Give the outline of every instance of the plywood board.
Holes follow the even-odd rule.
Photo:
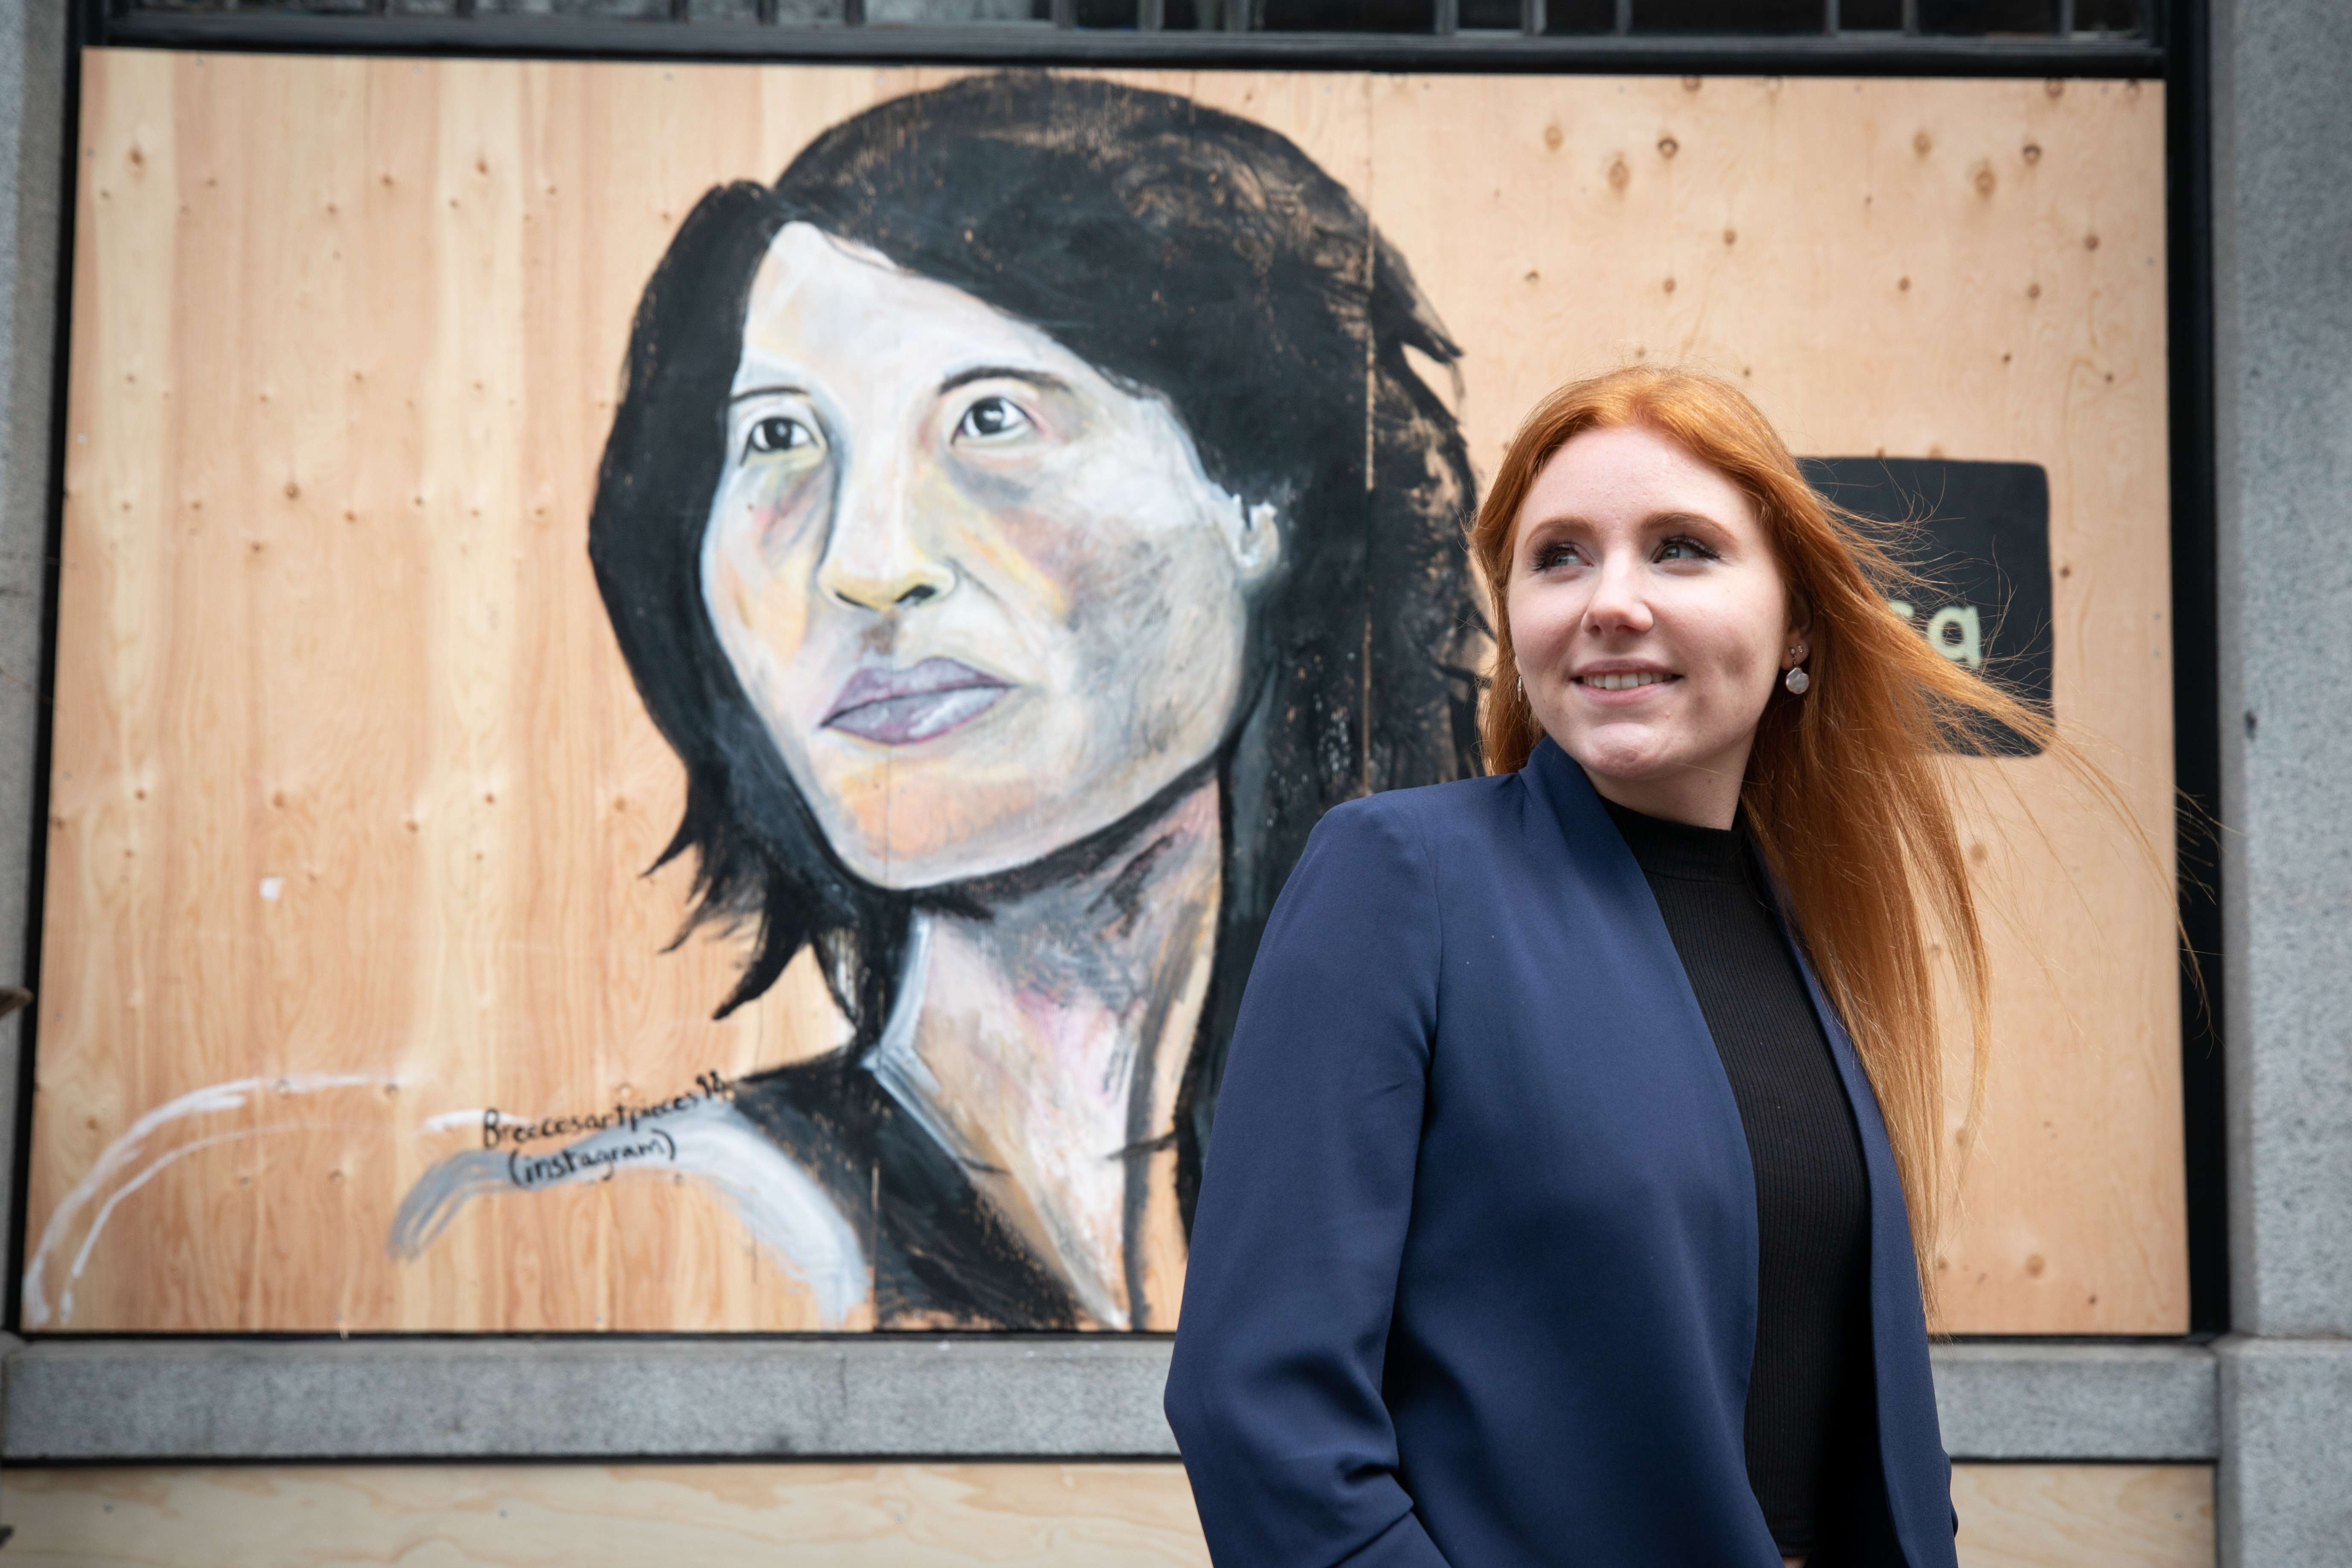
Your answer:
[[[1952,1493],[1959,1515],[1958,1552],[1963,1568],[2202,1568],[2215,1562],[2213,1469],[2202,1465],[1956,1465]]]
[[[409,1257],[389,1247],[404,1200],[484,1138],[485,1111],[531,1124],[623,1120],[838,1048],[850,1030],[806,951],[757,1002],[714,1022],[747,957],[746,935],[707,927],[670,950],[693,899],[691,857],[648,874],[680,820],[686,781],[616,647],[583,543],[632,317],[652,268],[702,193],[727,180],[767,180],[845,116],[955,79],[949,72],[214,57],[94,51],[85,57],[58,688],[32,1176],[27,1322],[53,1331],[785,1330],[874,1325],[873,1291],[826,1297],[822,1274],[758,1238],[733,1184],[674,1156],[604,1165],[613,1178],[477,1193]],[[1118,76],[1270,127],[1346,188],[1401,255],[1461,353],[1459,381],[1426,366],[1483,472],[1525,406],[1554,383],[1628,357],[1700,362],[1739,379],[1803,451],[2035,463],[2048,471],[2059,718],[2085,733],[2159,845],[2171,824],[2160,89],[2143,84],[1420,78],[1234,72]],[[1998,935],[2000,1059],[1961,1230],[1948,1247],[1946,1328],[1959,1331],[2168,1333],[2187,1321],[2175,997],[2168,898],[2125,836],[2069,799],[2043,763],[2001,763],[2040,832],[1996,789],[1970,837],[2027,927]],[[1169,1327],[1182,1258],[1168,1159],[1157,1155],[1096,1322]],[[635,1122],[600,1146],[656,1147]]]
[[[801,1568],[919,1568],[953,1563],[1128,1565],[1206,1563],[1208,1558],[1181,1469],[1170,1464],[878,1466],[742,1464],[652,1466],[425,1466],[11,1469],[0,1496],[0,1521],[14,1528],[10,1558],[37,1568],[322,1568],[392,1562],[483,1568],[549,1568],[586,1558],[618,1568],[692,1561],[713,1568],[772,1563],[781,1549]],[[1955,1477],[1963,1568],[2204,1568],[2212,1562],[2211,1471],[2208,1466],[1958,1466]]]

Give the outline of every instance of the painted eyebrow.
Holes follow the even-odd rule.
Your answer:
[[[982,380],[1000,379],[1017,380],[1054,391],[1068,392],[1068,384],[1061,378],[1038,370],[1010,366],[992,365],[977,367],[956,374],[942,382],[937,391],[943,395],[967,384]]]
[[[977,367],[959,373],[941,383],[938,390],[941,396],[971,383],[992,379],[1009,379],[1025,382],[1055,391],[1068,391],[1068,384],[1060,377],[1040,371],[1018,367],[992,365]],[[730,394],[727,401],[730,405],[748,399],[776,395],[810,395],[804,387],[791,384],[753,387]]]
[[[727,401],[730,405],[751,398],[782,395],[807,396],[806,389],[797,385],[782,384],[754,387],[730,394]]]

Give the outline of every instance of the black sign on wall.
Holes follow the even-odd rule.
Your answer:
[[[2051,710],[2053,673],[2052,580],[2048,532],[2049,503],[2046,472],[2036,464],[1843,457],[1801,459],[1807,476],[1824,497],[1860,516],[1902,529],[1897,552],[1927,578],[1933,591],[1889,600],[1890,609],[1909,621],[1937,652],[1996,681],[2047,715]],[[2031,756],[2040,748],[2005,725],[1985,736],[1985,749],[1999,756]]]

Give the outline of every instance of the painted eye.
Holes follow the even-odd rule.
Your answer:
[[[1001,440],[1018,435],[1031,427],[1029,416],[1006,398],[992,396],[979,399],[965,412],[954,432],[959,438],[987,441]]]
[[[814,434],[803,422],[782,416],[770,416],[755,422],[750,429],[746,442],[746,453],[778,453],[812,447],[816,443]]]

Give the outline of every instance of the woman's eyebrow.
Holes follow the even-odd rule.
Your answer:
[[[782,395],[808,396],[806,389],[798,385],[787,384],[756,386],[731,393],[727,400],[730,405],[750,398]]]
[[[1653,529],[1694,524],[1722,531],[1725,525],[1706,514],[1686,510],[1677,510],[1657,512],[1644,520],[1644,525]]]
[[[1573,514],[1559,514],[1524,521],[1519,527],[1519,534],[1522,541],[1530,540],[1540,531],[1550,529],[1589,529],[1591,525],[1587,520]]]
[[[944,380],[939,387],[939,394],[943,395],[973,382],[993,379],[1009,379],[1025,382],[1049,390],[1068,391],[1068,384],[1061,378],[1036,369],[1010,366],[992,365],[976,367],[961,372]]]
[[[1653,513],[1643,518],[1638,526],[1646,532],[1694,526],[1721,533],[1729,531],[1723,523],[1706,514],[1685,510],[1670,510]],[[1577,513],[1562,513],[1529,521],[1520,525],[1519,537],[1523,543],[1534,543],[1545,531],[1589,531],[1597,526],[1590,520]]]

